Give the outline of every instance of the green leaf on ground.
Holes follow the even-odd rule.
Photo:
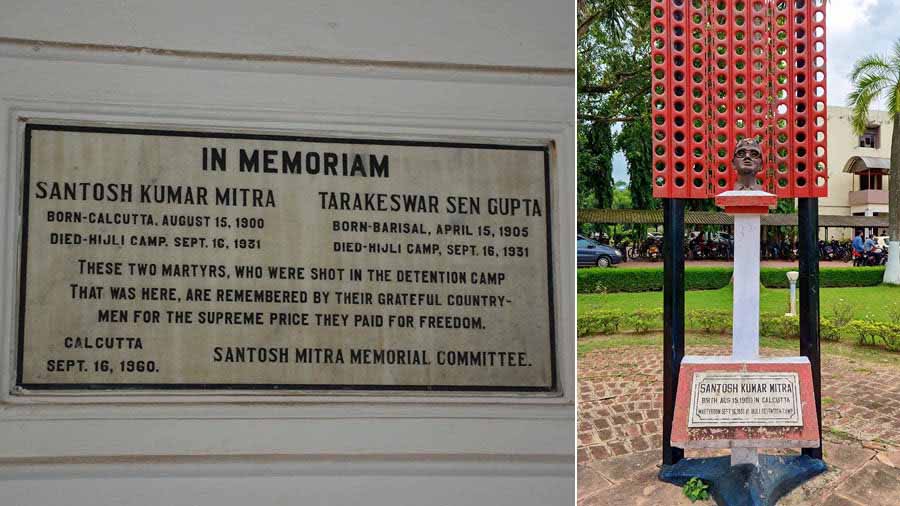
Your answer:
[[[709,493],[708,491],[709,485],[705,483],[700,479],[696,477],[693,477],[684,485],[683,490],[684,495],[693,502],[700,500],[705,500],[709,498]]]

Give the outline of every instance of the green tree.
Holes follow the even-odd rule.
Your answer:
[[[851,110],[851,123],[855,132],[860,136],[869,124],[869,110],[873,101],[879,98],[884,98],[893,121],[890,155],[889,196],[889,257],[883,280],[886,283],[900,285],[900,38],[894,44],[892,54],[886,57],[881,55],[870,55],[863,57],[857,61],[851,73],[853,88],[847,99]]]
[[[634,209],[659,209],[659,200],[654,198],[652,194],[652,153],[651,126],[649,117],[641,117],[635,120],[625,123],[616,138],[616,148],[624,152],[628,164],[629,178],[628,189],[631,195],[631,201]]]
[[[581,131],[579,137],[578,169],[581,181],[585,185],[585,189],[593,196],[593,207],[608,208],[612,206],[613,200],[613,186],[612,167],[613,143],[610,123],[603,121],[595,121]]]
[[[628,188],[628,183],[621,181],[616,181],[614,185],[613,194],[613,209],[632,209],[633,207],[632,197]]]
[[[649,120],[650,64],[649,58],[650,14],[646,0],[578,0],[578,66],[579,186],[578,193],[580,206],[589,201],[600,207],[612,207],[613,201],[612,155],[618,150],[625,151],[632,177],[631,201],[638,208],[652,208],[652,190],[648,181],[644,188],[636,189],[640,182],[649,178],[651,162],[642,159],[651,147],[640,144],[650,142]],[[623,133],[614,135],[612,126],[619,124],[630,140],[619,146],[616,141]],[[631,127],[632,122],[639,126]]]
[[[599,29],[614,36],[620,36],[625,32],[631,14],[629,10],[636,3],[629,0],[578,0],[578,39],[580,40],[588,36],[592,29]]]

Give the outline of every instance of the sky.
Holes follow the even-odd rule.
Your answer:
[[[900,38],[900,0],[828,0],[826,12],[827,96],[829,105],[846,106],[846,98],[851,89],[849,74],[855,61],[862,56],[873,54],[889,55],[892,51],[894,41]],[[616,181],[628,181],[627,164],[623,153],[616,153],[613,158],[613,176]],[[883,104],[879,103],[878,108],[884,109]]]

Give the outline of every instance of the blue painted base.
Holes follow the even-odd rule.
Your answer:
[[[663,466],[658,479],[681,486],[693,477],[697,477],[710,485],[709,491],[718,506],[774,506],[777,500],[807,480],[825,471],[827,467],[823,461],[802,455],[796,456],[776,456],[759,454],[759,468],[748,464],[731,467],[729,456],[722,457],[691,459],[684,459],[671,466]]]

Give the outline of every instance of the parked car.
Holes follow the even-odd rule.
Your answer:
[[[728,243],[733,247],[734,238],[731,234],[726,232],[717,231],[710,234],[710,240],[721,242]]]
[[[610,246],[604,245],[580,235],[578,235],[577,242],[577,262],[579,267],[584,266],[591,266],[606,267],[622,262],[622,253],[616,249]]]

